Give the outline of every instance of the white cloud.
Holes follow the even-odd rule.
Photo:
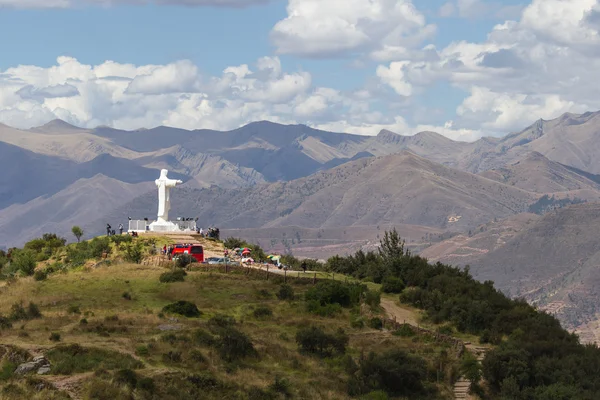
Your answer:
[[[447,18],[450,17],[457,17],[471,19],[485,18],[500,19],[517,17],[523,9],[523,5],[506,5],[500,0],[496,1],[490,0],[451,0],[443,4],[438,11],[439,16]]]
[[[284,71],[278,57],[264,57],[258,60],[255,68],[245,64],[226,68],[221,76],[207,77],[198,73],[198,67],[189,61],[184,60],[165,65],[138,66],[107,61],[99,65],[86,65],[71,57],[58,57],[56,65],[46,68],[31,66],[19,66],[0,72],[0,121],[16,127],[27,128],[40,125],[54,118],[59,118],[76,125],[89,128],[105,125],[123,129],[134,129],[166,125],[188,129],[210,128],[224,130],[233,129],[250,122],[263,119],[285,123],[309,123],[313,125],[326,124],[339,120],[347,120],[353,122],[343,127],[351,132],[355,127],[375,135],[384,116],[371,110],[369,94],[365,91],[344,93],[330,88],[313,87],[310,73],[301,71],[290,73]]]
[[[600,68],[598,20],[594,20],[596,10],[600,10],[597,0],[533,0],[523,11],[519,21],[507,21],[494,27],[485,41],[478,43],[463,41],[455,42],[429,56],[407,61],[403,59],[378,67],[377,72],[380,81],[402,95],[416,93],[441,81],[448,82],[469,94],[458,108],[451,127],[455,133],[465,129],[468,137],[472,132],[499,135],[522,129],[539,118],[549,119],[554,118],[565,112],[581,112],[600,109],[600,99],[597,95],[600,88],[597,72]]]
[[[400,54],[416,46],[435,33],[435,26],[426,24],[424,15],[416,9],[410,0],[327,0],[289,0],[287,10],[288,16],[276,24],[271,33],[271,39],[280,54],[293,54],[310,57],[332,57],[348,54],[376,53],[377,59],[389,59],[386,54]]]
[[[4,7],[17,8],[67,8],[88,5],[94,5],[109,6],[121,4],[136,4],[140,5],[149,4],[189,6],[235,7],[236,8],[268,3],[270,0],[0,0],[0,8]]]

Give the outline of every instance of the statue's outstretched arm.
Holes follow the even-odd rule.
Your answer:
[[[183,182],[181,180],[177,180],[169,179],[166,182],[166,186],[169,187],[174,187],[178,184],[182,184]]]

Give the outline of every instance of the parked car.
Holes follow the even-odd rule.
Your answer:
[[[207,264],[212,264],[210,265],[216,264],[220,264],[231,263],[231,259],[223,257],[209,257],[202,263]]]

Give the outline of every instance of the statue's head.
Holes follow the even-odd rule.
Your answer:
[[[168,170],[166,169],[162,169],[161,172],[160,178],[167,178]]]

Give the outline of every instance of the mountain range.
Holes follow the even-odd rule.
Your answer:
[[[382,230],[398,226],[409,247],[432,259],[470,266],[479,279],[494,279],[503,290],[550,308],[558,302],[566,302],[562,310],[580,310],[581,318],[560,317],[575,329],[593,326],[596,316],[588,304],[599,305],[591,291],[565,283],[562,276],[574,277],[569,265],[583,265],[579,271],[591,283],[595,278],[595,249],[576,247],[591,240],[594,209],[600,198],[600,113],[566,114],[551,121],[539,120],[523,130],[500,138],[484,138],[471,143],[454,141],[432,131],[406,137],[384,129],[375,136],[363,136],[317,130],[304,125],[281,125],[261,120],[231,131],[187,130],[164,127],[126,131],[105,127],[82,129],[58,120],[25,131],[0,124],[0,167],[5,172],[0,179],[0,246],[17,246],[50,230],[69,238],[72,225],[81,225],[88,237],[102,233],[107,222],[114,226],[127,223],[127,217],[152,219],[156,208],[154,181],[163,167],[169,170],[169,177],[183,180],[185,184],[172,191],[172,215],[198,217],[202,226],[214,225],[250,240],[259,238],[266,248],[322,258],[335,253],[374,248]],[[561,228],[582,223],[591,225],[570,239],[565,238],[574,232]],[[574,291],[582,292],[583,300],[563,300]],[[554,256],[544,245],[553,246],[566,257]],[[546,249],[539,258],[535,248]],[[547,232],[556,232],[556,240]]]

